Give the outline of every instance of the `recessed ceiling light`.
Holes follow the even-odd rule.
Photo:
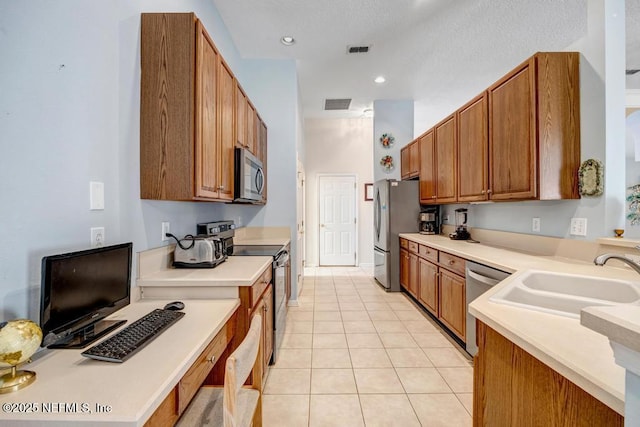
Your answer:
[[[294,37],[290,36],[283,36],[280,41],[283,44],[286,46],[290,46],[296,43]]]
[[[379,76],[374,79],[374,82],[380,84],[385,82],[386,80],[384,76]]]

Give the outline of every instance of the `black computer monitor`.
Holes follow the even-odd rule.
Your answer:
[[[124,320],[116,321],[102,320],[107,316],[130,303],[131,274],[132,266],[132,242],[75,252],[44,257],[42,263],[40,324],[44,337],[42,345],[52,348],[82,348],[125,322]]]

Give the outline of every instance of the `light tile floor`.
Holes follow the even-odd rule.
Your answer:
[[[271,367],[264,390],[263,401],[263,423],[265,427],[341,426],[470,426],[472,405],[472,363],[470,358],[461,352],[448,336],[402,293],[387,293],[375,282],[370,273],[358,268],[317,268],[305,270],[304,283],[298,307],[289,307],[286,332],[277,363]]]

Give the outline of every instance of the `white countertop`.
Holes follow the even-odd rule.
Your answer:
[[[232,256],[214,268],[193,269],[183,268],[168,268],[142,274],[137,280],[137,285],[141,287],[174,287],[182,285],[187,285],[191,287],[229,287],[250,286],[259,278],[261,273],[272,263],[273,258],[266,256]]]
[[[291,227],[240,227],[235,230],[234,244],[241,245],[285,245],[290,243],[291,237]]]
[[[97,424],[113,426],[141,426],[156,409],[234,312],[240,304],[238,299],[185,301],[184,316],[139,352],[123,363],[112,363],[93,360],[81,356],[82,349],[59,350],[44,350],[33,356],[34,361],[20,368],[35,371],[37,376],[34,383],[19,391],[9,394],[0,395],[0,404],[15,403],[16,412],[0,411],[0,426],[40,426],[44,424],[54,426],[68,426],[72,421],[74,426],[93,426]],[[162,308],[167,301],[137,301],[111,315],[108,319],[126,319],[130,322],[141,317],[156,308]],[[108,405],[112,408],[110,412],[96,413],[96,405]],[[44,413],[48,404],[54,404],[55,412]],[[38,412],[24,413],[29,408]]]
[[[617,306],[603,307],[588,307],[582,310],[581,315],[581,323],[585,326],[607,336],[610,340],[621,344],[633,351],[640,353],[640,306],[622,305]]]
[[[284,246],[290,243],[290,239],[282,237],[256,237],[252,238],[234,238],[234,245],[273,245]]]
[[[581,325],[579,320],[491,302],[489,298],[513,280],[512,275],[472,302],[469,307],[471,314],[552,368],[619,413],[624,415],[624,369],[615,364],[613,352],[606,337]],[[534,269],[639,281],[638,274],[628,269],[609,267],[599,267],[583,261],[523,253],[466,241],[455,241],[443,236],[431,236],[414,233],[407,233],[400,236],[458,256],[508,272]]]

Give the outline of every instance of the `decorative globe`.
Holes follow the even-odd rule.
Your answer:
[[[10,368],[26,361],[37,351],[41,343],[43,336],[40,327],[35,323],[26,319],[18,319],[7,322],[0,323],[0,368]]]

